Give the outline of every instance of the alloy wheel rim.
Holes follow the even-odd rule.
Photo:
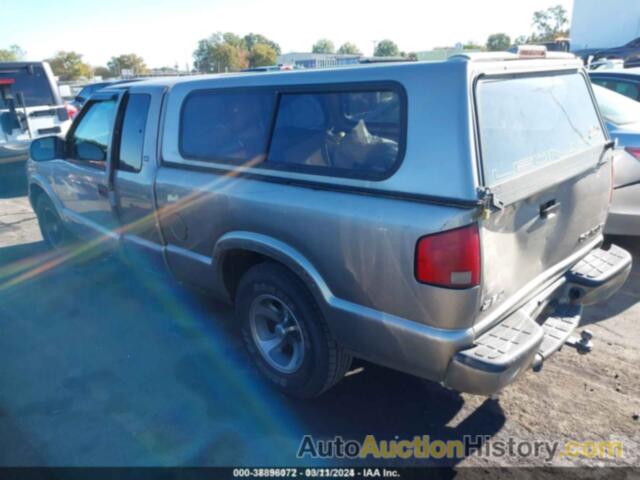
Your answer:
[[[254,298],[249,311],[251,336],[261,356],[271,367],[284,374],[292,374],[300,368],[304,359],[304,340],[299,322],[288,306],[274,295],[264,294]]]

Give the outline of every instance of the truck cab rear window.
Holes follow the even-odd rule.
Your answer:
[[[298,170],[305,170],[326,175],[380,176],[391,170],[398,158],[401,135],[401,112],[399,95],[394,91],[332,92],[330,93],[299,93],[283,94],[280,100],[267,164]]]
[[[151,96],[146,94],[132,94],[128,96],[123,118],[119,149],[118,162],[118,168],[125,171],[136,172],[141,170],[145,131]]]
[[[477,86],[476,93],[477,109],[484,179],[486,185],[495,185],[534,171],[543,166],[604,142],[605,138],[595,106],[588,89],[585,78],[577,73],[573,74],[492,79],[481,80]]]

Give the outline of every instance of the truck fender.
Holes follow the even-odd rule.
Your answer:
[[[28,192],[30,204],[35,212],[36,206],[34,203],[35,198],[33,194],[35,186],[40,189],[47,195],[54,206],[56,212],[63,221],[68,222],[70,221],[67,215],[65,215],[65,210],[61,202],[55,194],[47,181],[39,173],[35,173],[29,178]]]
[[[270,258],[288,267],[302,280],[322,308],[332,303],[334,296],[320,274],[310,261],[298,251],[285,243],[270,236],[246,231],[235,231],[224,234],[215,244],[213,257],[220,285],[224,285],[223,270],[222,270],[226,254],[233,250],[244,250],[254,252]]]

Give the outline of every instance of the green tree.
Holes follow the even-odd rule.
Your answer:
[[[111,72],[112,76],[121,76],[122,70],[133,70],[134,74],[135,75],[148,73],[148,69],[143,58],[135,54],[131,53],[129,54],[123,54],[118,56],[114,56],[108,61],[107,66]]]
[[[490,51],[503,51],[508,49],[511,45],[511,40],[509,36],[504,33],[496,33],[489,36],[487,40],[486,49]]]
[[[251,51],[256,44],[263,44],[268,46],[272,48],[276,53],[277,56],[281,53],[281,49],[278,43],[269,39],[263,35],[259,34],[249,33],[243,37],[243,38],[247,51]]]
[[[530,39],[536,42],[552,41],[559,37],[568,36],[569,32],[567,27],[568,23],[567,13],[565,9],[562,5],[557,5],[546,9],[534,12],[532,22],[534,29],[534,33]]]
[[[113,74],[110,69],[104,66],[99,66],[94,68],[93,73],[94,76],[98,76],[104,79],[113,77]]]
[[[196,49],[193,54],[194,62],[194,66],[196,70],[203,73],[235,71],[247,68],[249,55],[246,49],[246,44],[244,40],[238,36],[230,32],[224,33],[218,32],[211,35],[209,38],[200,40]]]
[[[82,78],[90,78],[93,74],[91,66],[84,62],[81,54],[73,51],[58,51],[54,57],[48,59],[47,61],[50,65],[53,72],[61,80],[76,80]]]
[[[337,52],[339,54],[348,54],[361,55],[362,53],[358,47],[353,43],[349,42],[345,42],[345,43],[341,45]]]
[[[276,63],[277,53],[275,49],[269,45],[260,43],[256,43],[258,44],[254,44],[249,53],[249,65],[252,67],[256,67],[273,65]]]
[[[321,53],[330,54],[335,53],[335,47],[332,41],[328,39],[320,39],[312,46],[312,53]]]
[[[394,42],[388,39],[384,39],[377,43],[374,52],[374,56],[380,57],[389,56],[399,56],[400,52],[399,48]]]
[[[468,41],[462,45],[464,51],[465,50],[484,50],[484,46],[474,42],[470,40]]]
[[[245,51],[247,47],[244,39],[238,35],[234,33],[230,32],[222,33],[222,42],[217,43],[224,43],[236,48],[238,48]]]
[[[248,67],[247,53],[240,48],[231,44],[226,43],[222,43],[215,46],[212,51],[212,59],[215,66],[215,71],[217,72],[238,71]]]
[[[209,73],[214,71],[214,66],[212,57],[213,53],[213,46],[209,39],[203,39],[199,41],[196,49],[193,53],[194,65],[194,69],[200,72],[205,73]]]
[[[520,45],[524,45],[529,41],[527,36],[523,35],[519,35],[521,36],[516,37],[514,41],[513,40],[513,45],[517,45],[516,46]]]
[[[4,61],[8,62],[13,61],[18,61],[24,58],[26,52],[19,46],[14,44],[10,46],[6,49],[0,49],[0,61]]]

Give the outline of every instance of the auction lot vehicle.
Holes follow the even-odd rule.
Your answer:
[[[24,161],[28,158],[29,145],[32,139],[48,135],[65,133],[70,125],[69,114],[60,96],[56,82],[49,66],[46,62],[0,62],[0,164]]]
[[[636,101],[640,101],[640,68],[629,68],[625,69],[610,69],[590,71],[589,73],[592,83],[596,84],[630,98]]]
[[[160,270],[167,268],[179,280],[214,293],[234,304],[247,348],[265,378],[285,392],[302,398],[318,395],[341,379],[354,356],[438,382],[457,391],[491,395],[558,350],[579,323],[583,305],[605,300],[625,282],[631,267],[630,253],[614,245],[601,249],[612,185],[611,147],[580,60],[563,53],[545,54],[533,49],[537,59],[505,53],[455,58],[445,62],[416,62],[311,71],[227,74],[192,78],[154,80],[106,88],[90,98],[67,135],[33,141],[28,168],[29,194],[46,242],[70,255],[91,245],[119,251],[137,265]],[[65,245],[71,236],[82,238],[84,243]]]
[[[618,146],[614,162],[614,189],[609,213],[605,229],[605,234],[626,235],[640,235],[640,103],[602,86],[596,84],[592,87],[611,139],[617,140]]]

